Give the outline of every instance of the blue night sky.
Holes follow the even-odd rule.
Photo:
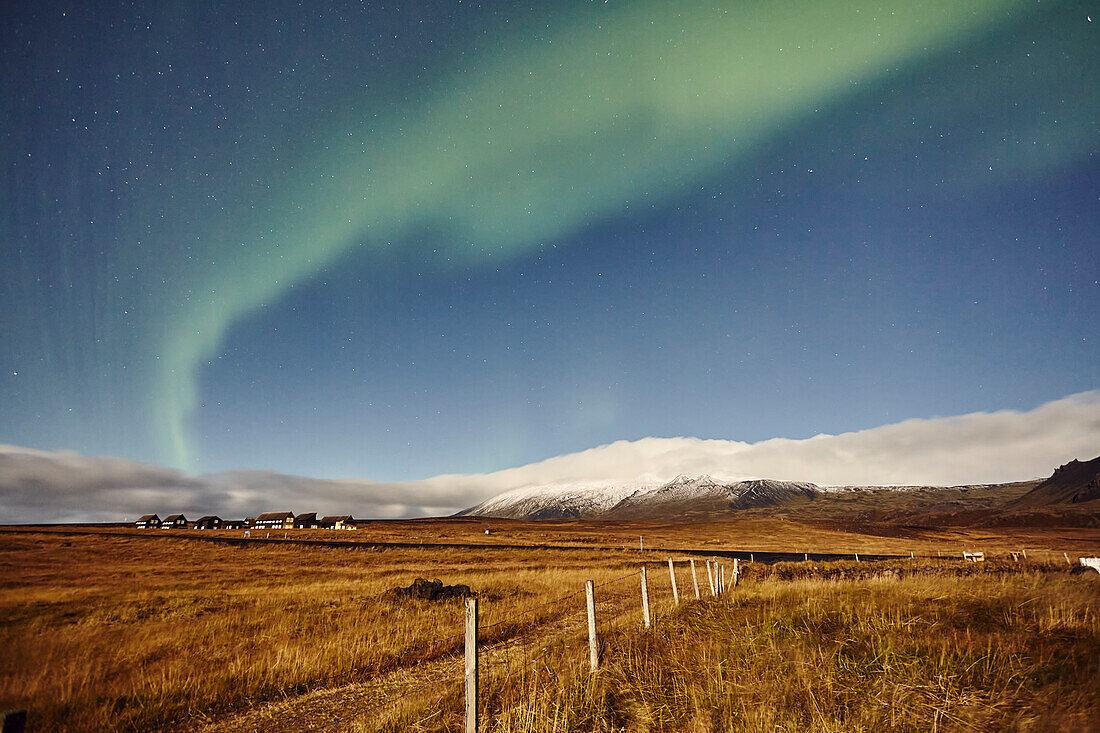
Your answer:
[[[389,480],[497,470],[621,439],[681,435],[749,441],[857,430],[918,417],[1025,408],[1100,386],[1100,8],[1091,3],[994,0],[655,2],[548,2],[284,3],[8,3],[0,13],[0,443],[121,456],[202,472],[250,466],[321,477],[358,476]]]

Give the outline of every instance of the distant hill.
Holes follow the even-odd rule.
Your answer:
[[[1011,508],[1032,508],[1079,504],[1100,499],[1100,457],[1084,462],[1074,460],[1056,469],[1051,477],[1042,482],[1010,505]]]
[[[601,515],[604,519],[663,519],[674,517],[682,518],[720,514],[743,509],[773,507],[814,500],[821,493],[814,484],[761,479],[721,483],[708,476],[694,478],[681,476],[654,490],[633,492]]]
[[[494,497],[479,505],[463,511],[455,516],[486,516],[521,519],[591,518],[630,520],[647,519],[698,519],[726,515],[732,511],[784,506],[812,501],[821,493],[814,484],[763,479],[742,480],[724,483],[705,475],[694,478],[682,475],[667,483],[656,485],[614,485],[557,487],[551,486],[509,491]]]
[[[530,520],[592,518],[599,517],[616,505],[625,497],[656,488],[660,485],[645,483],[598,482],[590,484],[537,486],[509,490],[492,497],[478,505],[459,512],[453,516],[479,516]]]
[[[862,486],[820,487],[811,483],[762,479],[718,480],[706,475],[694,477],[682,475],[665,484],[604,484],[530,487],[505,492],[456,515],[536,520],[578,518],[630,521],[645,520],[681,522],[773,518],[833,524],[848,528],[941,526],[1098,526],[1100,518],[1100,458],[1083,463],[1075,460],[1059,468],[1049,479],[1009,483],[953,486]]]

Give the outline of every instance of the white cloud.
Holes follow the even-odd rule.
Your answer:
[[[200,514],[214,513],[229,517],[279,510],[349,513],[365,517],[397,517],[446,513],[469,507],[499,493],[517,488],[664,482],[680,474],[708,474],[721,479],[756,477],[809,481],[822,485],[875,485],[898,484],[949,485],[1004,482],[1045,476],[1072,458],[1088,459],[1100,454],[1100,391],[1089,391],[1057,400],[1026,412],[1006,411],[907,421],[863,431],[794,440],[777,438],[756,443],[690,438],[653,438],[618,442],[491,474],[443,475],[412,482],[312,479],[263,471],[236,471],[194,477],[161,467],[113,457],[84,457],[68,451],[52,452],[0,445],[0,522],[116,520],[148,512]]]
[[[442,476],[421,481],[463,487],[475,483],[491,494],[506,490],[532,486],[627,481],[640,483],[667,481],[680,474],[709,474],[719,479],[768,478],[814,482],[821,485],[952,485],[1005,482],[1049,475],[1055,467],[1075,457],[1087,460],[1100,452],[1100,391],[1089,391],[1048,403],[1028,412],[1004,411],[927,419],[915,419],[863,431],[794,440],[778,438],[755,443],[691,438],[647,438],[631,442],[623,441],[513,469],[477,476]]]

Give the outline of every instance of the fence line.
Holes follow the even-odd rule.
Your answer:
[[[421,685],[394,697],[388,697],[352,712],[343,720],[349,720],[371,711],[391,705],[433,686],[456,681],[457,674],[453,673],[443,680],[432,679]],[[517,647],[523,652],[525,661],[530,658],[527,654],[528,648],[536,643],[544,643],[545,639],[527,639],[525,635],[519,634],[477,648],[477,653],[489,655],[512,646]],[[514,621],[515,617],[529,615],[541,609],[556,605],[579,595],[585,591],[576,591],[512,614],[510,618],[487,625],[479,626],[480,631],[496,627]],[[468,631],[439,638],[426,645],[429,649],[459,638],[468,638]],[[636,572],[631,572],[593,585],[594,589],[608,586],[636,576]],[[313,684],[351,675],[366,668],[364,667],[338,673],[316,681]],[[406,669],[410,671],[419,668],[427,660],[423,660]],[[616,609],[616,616],[621,615],[625,608]]]
[[[478,685],[481,676],[477,658],[484,654],[484,670],[487,677],[492,678],[494,669],[500,666],[493,659],[493,655],[511,647],[521,653],[525,674],[531,663],[547,656],[553,646],[546,637],[531,638],[524,634],[502,639],[491,644],[478,645],[478,632],[514,621],[517,616],[528,615],[584,594],[587,629],[588,664],[594,673],[598,668],[599,660],[595,590],[631,578],[638,578],[638,571],[600,582],[585,581],[584,590],[567,593],[556,599],[534,605],[530,608],[510,615],[509,619],[482,626],[477,625],[477,599],[466,599],[465,634],[443,637],[449,640],[461,635],[466,639],[464,668],[465,690],[465,731],[476,733],[478,724]],[[648,629],[652,622],[646,564],[640,566],[643,624]],[[453,680],[430,680],[423,685],[390,698],[373,703],[367,710],[375,710],[405,699],[434,685]],[[513,677],[510,671],[520,654],[514,654],[507,657],[504,664],[504,674],[495,676],[497,680]],[[615,604],[609,616],[615,619],[628,611],[631,603]],[[553,641],[566,642],[566,637],[582,636],[580,629],[552,636]],[[669,558],[670,586],[676,590],[674,560]],[[543,646],[540,655],[528,654],[530,646]],[[629,598],[628,593],[609,600],[622,601]],[[679,593],[674,592],[673,605],[679,605]],[[714,571],[717,578],[718,567],[716,561]],[[360,709],[354,715],[361,715],[364,710]]]
[[[468,605],[466,615],[467,619],[464,633],[445,636],[429,642],[425,647],[431,649],[458,638],[468,639],[463,669],[466,686],[466,730],[477,731],[476,712],[478,692],[475,688],[480,675],[477,657],[485,654],[485,671],[488,676],[499,664],[492,662],[492,655],[512,647],[521,652],[525,663],[543,658],[550,652],[545,649],[538,655],[529,654],[529,649],[537,644],[548,646],[546,637],[531,639],[528,635],[520,634],[488,644],[478,644],[478,632],[512,622],[516,617],[529,615],[541,609],[562,603],[583,593],[587,595],[591,586],[591,604],[586,597],[586,611],[590,616],[588,639],[590,668],[594,671],[598,668],[598,645],[595,641],[596,611],[598,604],[594,593],[596,589],[609,586],[627,579],[638,577],[637,570],[599,583],[586,581],[585,590],[572,592],[513,614],[507,619],[480,626],[476,625],[476,610],[472,616]],[[367,706],[358,708],[334,722],[343,722],[394,704],[434,686],[453,683],[458,675],[456,670],[443,679],[435,678],[395,696],[386,697]],[[614,604],[608,615],[613,619],[621,616],[634,604]],[[365,667],[345,671],[317,680],[313,684],[351,675]],[[496,679],[511,677],[508,671],[513,666],[517,655],[512,654],[505,663],[505,673]],[[567,636],[578,636],[578,629],[551,637],[565,641]],[[428,660],[422,660],[404,671],[413,672]],[[629,599],[628,594],[612,597],[611,602]],[[476,608],[476,599],[466,599],[473,602]]]
[[[477,732],[478,684],[482,671],[491,679],[494,668],[499,670],[502,664],[493,661],[492,655],[512,651],[505,658],[499,680],[513,677],[512,670],[519,655],[523,657],[524,675],[532,661],[536,662],[548,656],[559,639],[564,644],[577,640],[587,643],[590,671],[597,674],[600,662],[597,609],[609,600],[598,601],[594,591],[640,575],[636,570],[598,583],[587,579],[583,588],[510,614],[508,618],[484,625],[478,625],[476,597],[467,601],[465,633],[453,634],[430,640],[423,648],[431,652],[459,638],[466,638],[464,674],[466,689],[466,730]],[[586,619],[587,630],[580,621],[576,628],[561,629],[550,637],[532,637],[529,629],[489,643],[480,643],[480,633],[511,623],[517,619],[566,602],[583,594],[585,599],[583,612],[580,608],[555,618],[535,621],[537,627],[565,622],[571,614]],[[429,688],[456,683],[459,670],[441,676],[436,675],[424,683],[394,696],[389,696],[349,712],[342,722],[397,703]],[[717,599],[739,585],[742,572],[739,560],[734,557],[728,584],[724,565],[714,558],[707,560],[707,571],[713,598]],[[650,629],[653,621],[646,564],[640,564],[643,628]],[[618,619],[637,602],[637,595],[624,593],[612,597],[611,619]],[[680,604],[679,590],[673,557],[667,559],[673,608]],[[308,687],[367,670],[369,664],[305,683]],[[693,557],[679,562],[689,564],[697,600],[702,600]],[[438,657],[430,656],[396,672],[413,673],[425,664],[436,661]],[[529,654],[537,644],[543,647],[537,654]],[[479,665],[479,655],[484,655],[484,665]],[[613,601],[628,601],[620,605]]]

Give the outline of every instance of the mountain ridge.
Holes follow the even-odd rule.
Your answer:
[[[457,513],[453,516],[477,516],[518,519],[602,518],[610,519],[654,519],[702,512],[780,506],[801,501],[811,501],[824,492],[812,483],[753,478],[740,479],[724,482],[705,474],[694,477],[682,474],[665,483],[619,484],[591,487],[582,485],[531,487],[505,492],[475,506]]]

